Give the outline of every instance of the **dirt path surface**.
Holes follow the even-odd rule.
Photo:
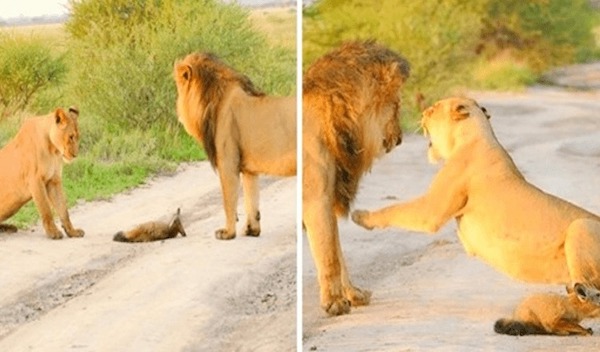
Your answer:
[[[87,232],[83,239],[47,240],[41,227],[0,237],[0,351],[292,351],[296,345],[296,178],[261,180],[262,235],[258,238],[239,237],[231,241],[214,240],[213,231],[225,223],[218,178],[206,162],[184,166],[175,176],[157,178],[145,186],[107,201],[85,203],[70,210],[73,223]],[[182,220],[188,236],[152,243],[134,244],[112,242],[112,237],[115,232],[149,220],[160,219],[167,221],[179,206],[182,211]],[[238,233],[246,217],[240,205]]]
[[[456,235],[454,222],[448,224],[438,234],[430,236],[398,229],[366,231],[348,220],[340,223],[342,246],[353,282],[360,287],[373,290],[372,304],[366,307],[353,308],[350,315],[331,318],[325,316],[319,305],[315,269],[305,240],[303,248],[303,338],[305,351],[577,351],[600,351],[600,337],[511,337],[494,333],[493,324],[498,318],[508,316],[522,297],[531,292],[564,292],[564,287],[526,284],[512,280],[477,259],[466,255]],[[600,93],[592,91],[576,93],[546,88],[533,88],[521,94],[476,94],[472,95],[492,114],[491,122],[501,143],[505,146],[528,180],[546,191],[567,199],[596,213],[600,213]],[[363,182],[354,208],[374,209],[396,202],[407,200],[424,193],[439,167],[426,163],[427,140],[421,136],[409,135],[401,146],[378,162]],[[600,320],[584,320],[583,325],[591,328],[600,336]]]

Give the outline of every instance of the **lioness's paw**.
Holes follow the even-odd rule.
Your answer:
[[[63,235],[61,231],[57,229],[54,231],[48,231],[47,233],[47,237],[54,240],[62,239]]]
[[[369,212],[364,210],[356,210],[352,212],[351,217],[352,221],[361,226],[369,230],[373,229],[373,227],[367,224],[366,220],[369,214]]]
[[[226,229],[219,229],[215,231],[215,237],[220,240],[230,240],[235,238],[236,237],[236,233],[235,232],[231,233],[228,233]]]
[[[69,237],[83,237],[85,233],[82,229],[75,229],[72,231],[67,231],[65,228],[65,231]]]
[[[350,301],[352,306],[361,306],[370,304],[370,299],[372,295],[372,292],[368,290],[364,290],[354,287],[350,289],[346,290],[346,298]]]
[[[334,300],[328,304],[324,305],[323,304],[323,309],[331,316],[336,316],[350,313],[351,304],[350,301],[344,298],[341,298]]]

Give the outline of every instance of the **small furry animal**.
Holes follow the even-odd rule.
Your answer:
[[[494,329],[497,333],[517,336],[524,335],[593,335],[592,329],[583,327],[579,324],[583,319],[600,317],[600,291],[586,287],[580,283],[576,283],[572,289],[567,286],[567,297],[556,294],[534,294],[524,299],[515,310],[513,319],[499,319],[495,324]]]
[[[144,223],[126,232],[120,231],[114,235],[113,240],[121,242],[145,242],[162,240],[175,237],[180,233],[185,237],[186,233],[180,219],[180,209],[178,208],[173,220],[168,224],[163,222],[155,221]]]

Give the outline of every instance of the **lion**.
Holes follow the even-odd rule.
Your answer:
[[[486,111],[473,100],[467,98],[456,97],[442,100],[425,110],[421,121],[424,132],[430,139],[428,154],[430,161],[446,161],[434,178],[427,192],[422,196],[407,202],[389,206],[376,211],[355,210],[352,214],[352,221],[368,229],[392,226],[429,233],[434,233],[451,218],[456,219],[458,236],[468,254],[478,257],[496,269],[510,277],[528,282],[575,285],[579,283],[591,291],[600,288],[600,217],[569,202],[544,192],[527,181],[495,136]]]
[[[0,209],[0,223],[12,216],[32,198],[40,215],[44,229],[48,237],[52,239],[59,239],[63,237],[62,233],[56,226],[53,219],[52,207],[58,213],[63,229],[69,237],[80,237],[84,236],[84,231],[73,227],[67,209],[67,204],[62,185],[62,172],[63,162],[70,163],[78,154],[79,133],[78,120],[79,112],[77,108],[71,106],[66,112],[59,107],[49,115],[27,119],[23,124],[15,137],[0,150]],[[0,230],[11,232],[17,232],[16,227],[6,224],[0,224]]]
[[[267,96],[256,88],[249,78],[237,72],[210,53],[192,53],[174,64],[174,74],[177,90],[177,111],[179,120],[188,134],[202,144],[212,167],[218,171],[222,190],[226,220],[225,227],[214,231],[217,239],[228,240],[236,237],[236,215],[239,183],[241,174],[246,215],[245,236],[260,236],[260,223],[258,174],[265,174],[280,176],[294,176],[296,172],[296,98]]]
[[[173,238],[180,234],[184,237],[186,237],[186,233],[180,218],[180,209],[178,208],[176,213],[173,218],[168,224],[160,221],[152,221],[141,224],[132,229],[125,232],[120,231],[115,234],[113,238],[114,241],[123,242],[146,242],[163,240]]]
[[[588,336],[594,334],[592,329],[583,327],[579,324],[583,319],[600,317],[600,292],[595,289],[592,295],[581,283],[576,283],[572,290],[568,290],[567,296],[556,294],[534,294],[524,299],[515,310],[512,319],[499,319],[493,326],[496,333],[518,336],[527,335],[557,335],[561,336],[574,335]]]
[[[371,292],[352,286],[341,250],[337,221],[338,216],[346,217],[351,204],[355,197],[361,176],[370,169],[375,159],[388,152],[401,143],[402,135],[400,124],[400,89],[409,76],[409,63],[400,55],[373,41],[346,43],[317,60],[305,72],[303,84],[303,221],[318,274],[321,307],[330,315],[348,314],[351,306],[365,305],[369,303]]]

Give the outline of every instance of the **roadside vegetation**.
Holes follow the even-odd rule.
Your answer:
[[[216,0],[165,0],[159,1],[89,0],[70,2],[71,16],[66,24],[58,25],[48,32],[48,26],[40,26],[39,32],[35,27],[0,29],[0,88],[14,90],[16,95],[24,93],[22,87],[39,87],[27,100],[12,98],[6,108],[0,99],[0,145],[4,145],[16,132],[24,117],[50,113],[58,106],[77,105],[80,110],[80,156],[63,170],[65,190],[71,205],[78,201],[104,198],[140,184],[153,175],[173,172],[179,163],[205,159],[201,146],[188,136],[178,122],[175,109],[176,90],[171,71],[175,61],[194,51],[208,51],[216,54],[228,63],[251,78],[257,86],[269,94],[282,95],[295,94],[296,55],[295,50],[295,25],[291,26],[294,34],[289,34],[290,23],[295,23],[295,11],[282,9],[275,15],[265,10],[251,10]],[[27,226],[37,219],[37,213],[32,203],[8,221],[18,226]],[[25,72],[16,78],[4,73],[4,67],[9,67],[6,72]],[[31,74],[33,64],[41,73]],[[0,90],[1,99],[7,95]],[[24,55],[26,51],[36,55]]]
[[[411,64],[411,76],[403,93],[404,101],[403,107],[406,125],[415,126],[419,113],[415,97],[419,93],[424,95],[426,103],[431,103],[442,97],[469,89],[519,90],[536,82],[542,73],[551,68],[562,65],[600,59],[598,36],[599,12],[591,9],[587,0],[485,0],[475,1],[453,0],[423,0],[419,1],[403,0],[318,0],[303,11],[303,64],[305,68],[317,58],[343,41],[374,38],[403,54]]]

